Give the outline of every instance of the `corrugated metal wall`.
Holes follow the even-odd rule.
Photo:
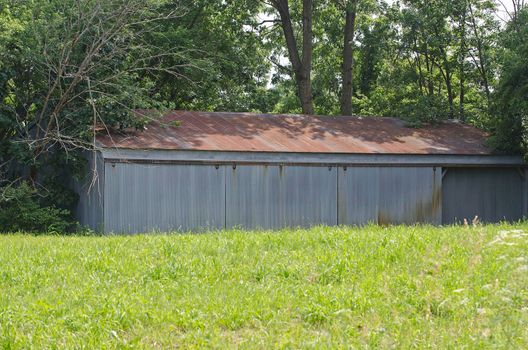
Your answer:
[[[227,173],[226,200],[226,227],[233,227],[238,226],[246,228],[275,228],[293,226],[308,226],[318,224],[337,225],[337,169],[333,167],[294,166],[242,165],[234,169],[228,168]]]
[[[471,221],[477,214],[482,222],[497,222],[503,220],[520,220],[526,213],[526,199],[527,195],[526,180],[526,173],[524,169],[514,168],[447,168],[442,182],[443,212],[442,220],[443,224],[460,223],[465,218]]]
[[[418,222],[439,224],[441,220],[441,172],[440,168],[425,167],[350,167],[339,169],[338,220],[339,224],[357,225],[369,222],[383,224],[391,223],[395,224],[414,223]]]
[[[105,194],[104,198],[105,232],[129,233],[144,232],[156,230],[163,231],[178,230],[182,231],[225,228],[225,167],[195,165],[143,164],[113,163],[107,163],[105,171]]]
[[[276,228],[294,226],[379,223],[413,223],[418,222],[441,223],[441,170],[430,167],[352,167],[283,165],[229,165],[161,164],[108,162],[105,166],[104,217],[105,232],[133,233],[156,230],[163,231],[177,230],[181,231],[228,228],[232,227],[253,228]]]
[[[103,209],[104,179],[104,161],[101,154],[98,151],[95,155],[95,159],[93,153],[85,154],[88,161],[88,168],[90,172],[86,174],[86,178],[81,182],[74,180],[72,185],[79,196],[75,213],[81,225],[86,226],[96,231],[103,231]]]

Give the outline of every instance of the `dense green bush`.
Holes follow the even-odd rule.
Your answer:
[[[495,116],[493,123],[493,136],[490,141],[492,146],[498,153],[522,153],[528,159],[528,40],[528,7],[518,13],[516,18],[509,23],[503,39],[505,49],[503,67],[497,89],[494,94],[494,101],[493,112]]]
[[[37,191],[25,182],[16,186],[8,185],[10,186],[0,187],[0,232],[13,232],[20,231],[38,233],[47,233],[56,232],[63,233],[67,231],[71,224],[68,219],[69,217],[69,211],[51,206],[42,206],[40,201],[37,195]]]

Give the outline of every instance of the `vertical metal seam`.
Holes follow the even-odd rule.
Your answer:
[[[103,231],[105,234],[108,233],[107,226],[106,227],[107,222],[106,217],[107,217],[106,208],[107,206],[104,205],[106,201],[107,197],[107,190],[108,186],[107,185],[108,182],[106,178],[106,171],[105,172],[104,174],[105,180],[103,186],[103,195],[102,193],[103,199],[103,228],[102,226]],[[105,169],[106,170],[107,162],[106,160],[103,160],[103,165]]]
[[[524,218],[528,217],[528,182],[527,178],[528,172],[526,169],[524,170],[525,174],[523,185],[524,189],[522,196],[523,196],[524,211],[523,209],[522,215]]]
[[[102,216],[102,223],[99,223],[100,229],[104,232],[102,233],[106,233],[106,229],[105,224],[106,220],[105,207],[105,200],[106,184],[106,180],[105,176],[106,172],[106,163],[101,153],[98,155],[101,157],[102,163],[102,178],[99,179],[99,181],[102,181],[102,186],[98,186],[98,187],[102,187],[102,193],[100,193],[101,197],[101,204],[102,210],[101,208],[102,213],[101,218]]]
[[[227,166],[223,166],[224,180],[224,221],[223,225],[224,229],[227,229],[227,173],[226,175],[227,171],[226,170]]]
[[[338,165],[336,168],[336,199],[335,197],[336,203],[336,225],[340,225],[339,214],[339,209],[340,211],[339,204],[339,172],[340,168]]]
[[[444,224],[443,219],[443,209],[444,205],[443,190],[444,172],[443,174],[444,167],[440,167],[440,171],[439,182],[438,186],[439,186],[438,192],[439,200],[439,211],[437,225],[442,225]]]
[[[523,218],[526,218],[528,213],[528,185],[527,176],[526,178],[527,173],[525,169],[522,170],[524,174],[522,184],[522,211],[521,213]]]

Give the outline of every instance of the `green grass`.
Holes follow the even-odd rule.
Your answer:
[[[99,348],[271,348],[492,348],[515,349],[528,348],[528,234],[528,223],[514,226],[450,227],[393,227],[337,228],[319,227],[308,230],[287,230],[272,232],[227,231],[200,235],[149,235],[110,237],[73,237],[12,235],[0,236],[0,349]]]

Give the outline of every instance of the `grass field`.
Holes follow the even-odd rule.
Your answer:
[[[74,237],[10,235],[0,237],[0,349],[31,348],[171,348],[175,347],[250,348],[485,348],[528,349],[528,223],[514,226],[450,227],[392,227],[338,228],[318,227],[308,230],[289,230],[270,232],[227,231],[200,235],[147,235],[112,237]]]

